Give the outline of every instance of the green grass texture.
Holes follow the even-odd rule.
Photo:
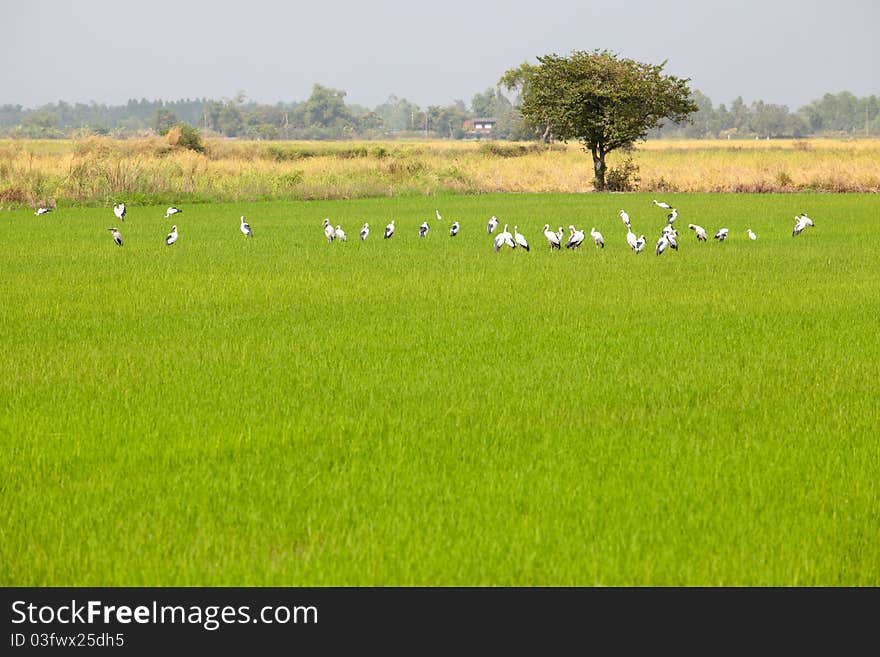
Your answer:
[[[47,586],[880,586],[880,199],[872,195],[771,195],[671,194],[663,198],[678,208],[679,251],[653,254],[666,215],[644,194],[512,194],[181,206],[184,212],[166,220],[163,207],[130,206],[124,223],[110,209],[60,208],[41,218],[28,211],[0,212],[0,500],[0,585]],[[528,237],[532,250],[494,250],[485,224],[492,215]],[[582,249],[550,252],[542,233],[544,223],[587,230]],[[627,245],[618,210],[625,208],[648,247],[636,256]],[[321,230],[324,217],[347,230],[348,242],[327,243]],[[793,216],[808,212],[816,226],[792,238]],[[606,249],[595,248],[588,232],[594,226],[605,235]],[[698,244],[689,223],[705,226],[710,241]],[[169,248],[162,242],[174,222],[181,238]],[[255,230],[252,240],[238,232],[241,214]],[[107,227],[120,228],[125,246],[115,247]],[[398,231],[387,241],[381,231],[392,218]],[[711,239],[721,226],[731,230],[724,244]],[[366,242],[357,239],[364,221],[373,231]],[[427,219],[432,230],[420,240],[417,227]],[[447,234],[455,219],[462,225],[457,238]]]

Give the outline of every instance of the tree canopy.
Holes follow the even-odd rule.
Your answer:
[[[546,139],[554,138],[561,141],[578,140],[593,157],[596,190],[605,190],[605,157],[610,151],[631,146],[635,141],[645,138],[650,130],[659,126],[663,120],[681,122],[698,109],[692,98],[687,79],[662,74],[665,63],[653,65],[619,57],[607,50],[574,51],[568,58],[553,54],[538,57],[539,65],[524,64],[506,72],[499,82],[506,87],[519,90],[521,103],[519,108],[524,120]]]

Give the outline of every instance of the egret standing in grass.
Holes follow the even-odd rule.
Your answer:
[[[713,237],[720,242],[723,242],[727,237],[729,232],[729,228],[720,228]]]
[[[633,251],[637,253],[638,239],[631,229],[629,229],[626,236],[626,240],[628,244]]]
[[[170,233],[166,236],[165,241],[165,246],[170,246],[174,244],[178,239],[178,235],[177,226],[173,225]]]
[[[646,244],[646,239],[643,233],[636,241],[634,249],[635,253],[640,253],[645,248]]]
[[[323,220],[323,229],[325,237],[328,242],[332,242],[335,238],[335,231],[333,227],[330,223],[329,217]]]
[[[671,205],[665,202],[658,201],[654,198],[653,203],[653,204],[660,208],[667,210],[672,209]]]
[[[347,236],[345,232],[341,227],[341,225],[337,225],[335,229],[335,236],[337,240],[343,241],[347,241]]]
[[[429,225],[427,221],[425,221],[420,225],[419,232],[419,237],[421,238],[425,238],[429,230]]]
[[[604,238],[600,232],[595,229],[595,227],[592,227],[590,233],[592,239],[597,247],[604,249],[605,241],[604,243]]]
[[[657,256],[660,256],[666,249],[670,244],[666,234],[662,234],[657,243],[655,252]]]
[[[370,231],[368,222],[365,222],[359,234],[360,240],[365,241],[369,235]]]
[[[487,224],[487,234],[492,234],[497,228],[499,223],[497,218],[493,215],[490,219]]]
[[[166,209],[165,218],[167,218],[173,215],[180,213],[182,213],[182,210],[176,207],[172,206],[171,206]]]
[[[624,210],[620,210],[618,214],[625,226],[629,229],[631,229],[630,218],[628,214]]]
[[[548,243],[551,250],[560,250],[560,240],[558,234],[550,230],[549,224],[545,224],[543,231],[543,233]]]
[[[504,246],[506,245],[514,249],[516,248],[516,244],[513,239],[513,237],[508,230],[508,224],[505,224],[503,231],[496,236],[493,242],[493,249],[497,252]]]
[[[455,237],[458,233],[460,229],[459,222],[455,221],[452,225],[450,229],[450,235],[451,237]]]
[[[585,235],[582,230],[578,230],[572,225],[569,226],[570,233],[570,237],[565,246],[568,249],[578,249],[581,245],[585,239]]]
[[[557,231],[556,234],[560,245],[562,244],[564,235],[563,227],[559,226]]]
[[[662,234],[667,240],[669,248],[670,248],[676,251],[678,250],[677,236],[677,230],[672,227],[672,226],[668,224],[663,227]]]
[[[244,216],[240,216],[240,229],[242,233],[243,233],[245,237],[252,237],[253,233],[250,226],[245,220]]]
[[[117,246],[122,247],[123,243],[123,239],[121,234],[116,227],[113,227],[106,229],[111,232],[112,237]]]
[[[515,249],[517,245],[513,238],[513,235],[509,231],[508,224],[505,224],[503,232],[500,234],[504,241],[504,244],[513,249]]]
[[[395,221],[391,219],[391,222],[386,225],[383,236],[384,239],[388,239],[392,237],[395,231]]]
[[[698,240],[699,241],[703,242],[707,241],[707,235],[705,230],[703,227],[690,223],[692,224],[688,224],[688,228],[694,231]]]
[[[124,222],[126,213],[126,207],[124,201],[123,203],[115,204],[113,208],[114,213],[117,218]]]
[[[667,215],[667,224],[672,224],[676,219],[678,215],[677,210],[678,209],[672,208],[671,212]]]
[[[436,218],[438,221],[442,220],[442,217],[438,209],[435,210]]]
[[[35,215],[36,216],[41,216],[48,213],[52,211],[52,209],[50,208],[45,207],[41,207],[36,210]]]
[[[754,241],[757,239],[757,235],[753,232],[751,228],[748,228],[747,231],[748,236],[750,240]]]
[[[814,223],[810,217],[808,217],[806,213],[802,213],[799,215],[799,219],[803,221],[805,225],[810,227],[814,227]]]
[[[526,252],[530,251],[529,245],[525,237],[518,231],[518,227],[516,224],[514,227],[514,240],[517,246],[523,248]]]

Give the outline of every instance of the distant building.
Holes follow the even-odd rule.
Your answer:
[[[463,122],[463,127],[466,137],[474,137],[478,138],[492,135],[496,125],[497,119],[490,117],[478,117]]]

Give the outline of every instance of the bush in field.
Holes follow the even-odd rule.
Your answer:
[[[608,191],[618,191],[623,192],[634,191],[638,189],[640,178],[638,174],[639,170],[638,165],[634,162],[631,154],[628,152],[623,161],[619,167],[610,167],[607,172],[606,177],[606,187]]]
[[[170,129],[167,134],[168,143],[172,146],[177,146],[201,153],[205,152],[205,148],[201,140],[201,136],[198,130],[186,124],[180,123]]]

